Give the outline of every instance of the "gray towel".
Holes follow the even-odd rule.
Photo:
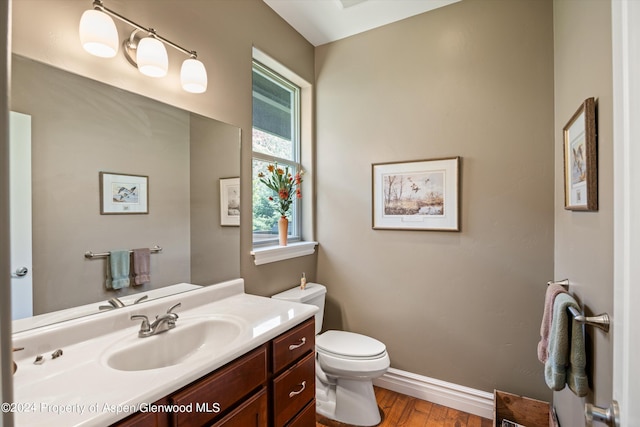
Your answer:
[[[586,357],[584,339],[584,330],[583,325],[576,321],[567,310],[570,306],[580,310],[574,298],[570,294],[562,293],[556,296],[553,307],[553,316],[551,329],[549,337],[548,358],[545,364],[545,380],[550,389],[558,391],[563,389],[567,383],[575,395],[582,397],[588,394],[588,380],[586,374]]]
[[[117,290],[129,286],[130,282],[129,278],[130,266],[130,254],[128,250],[124,250],[120,251],[110,251],[106,282],[106,288],[112,290]]]
[[[140,285],[150,282],[150,248],[142,248],[138,249],[133,249],[133,265],[134,281],[134,285]]]

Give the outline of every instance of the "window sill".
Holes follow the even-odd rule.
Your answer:
[[[257,248],[250,252],[254,257],[255,266],[284,260],[304,256],[314,254],[317,242],[294,242],[284,246],[270,246]]]

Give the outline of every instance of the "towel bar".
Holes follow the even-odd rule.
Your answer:
[[[609,314],[605,313],[592,317],[586,317],[576,309],[573,307],[568,307],[568,309],[571,313],[577,322],[596,327],[601,329],[606,332],[609,332],[610,325],[610,321]]]
[[[84,255],[86,259],[91,259],[101,257],[107,257],[111,254],[108,252],[96,253],[89,251],[87,251]],[[152,248],[150,248],[150,252],[153,253],[157,253],[163,250],[162,248],[157,245],[156,245]],[[133,253],[133,250],[130,250],[129,253]]]
[[[564,280],[554,281],[549,281],[547,282],[547,286],[554,284],[562,286],[566,289],[568,289],[569,285],[569,279],[562,279]]]

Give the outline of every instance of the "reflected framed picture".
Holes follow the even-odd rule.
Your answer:
[[[240,226],[240,177],[234,177],[232,178],[220,178],[220,192],[221,226]]]
[[[587,98],[574,114],[563,129],[564,150],[564,176],[565,198],[565,209],[580,211],[598,211],[597,174],[597,143],[595,102],[594,98]]]
[[[460,185],[459,181],[460,157],[445,158],[402,162],[377,163],[372,165],[372,229],[460,231]]]
[[[99,172],[100,192],[100,212],[102,215],[119,214],[149,214],[149,195],[148,191],[149,187],[149,180],[148,176],[126,174],[106,172]]]

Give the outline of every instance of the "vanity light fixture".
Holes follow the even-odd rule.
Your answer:
[[[115,12],[105,7],[102,0],[93,0],[93,10],[86,10],[81,17],[79,29],[81,43],[84,49],[95,56],[104,57],[114,57],[118,50],[119,40],[113,17],[135,28],[131,34],[123,43],[124,53],[129,62],[138,68],[141,73],[153,77],[163,77],[167,74],[168,66],[168,57],[165,45],[169,45],[189,56],[183,63],[181,69],[181,82],[184,90],[193,93],[204,93],[207,88],[207,74],[203,63],[197,59],[197,53],[186,49],[157,34],[153,28],[146,28]]]

